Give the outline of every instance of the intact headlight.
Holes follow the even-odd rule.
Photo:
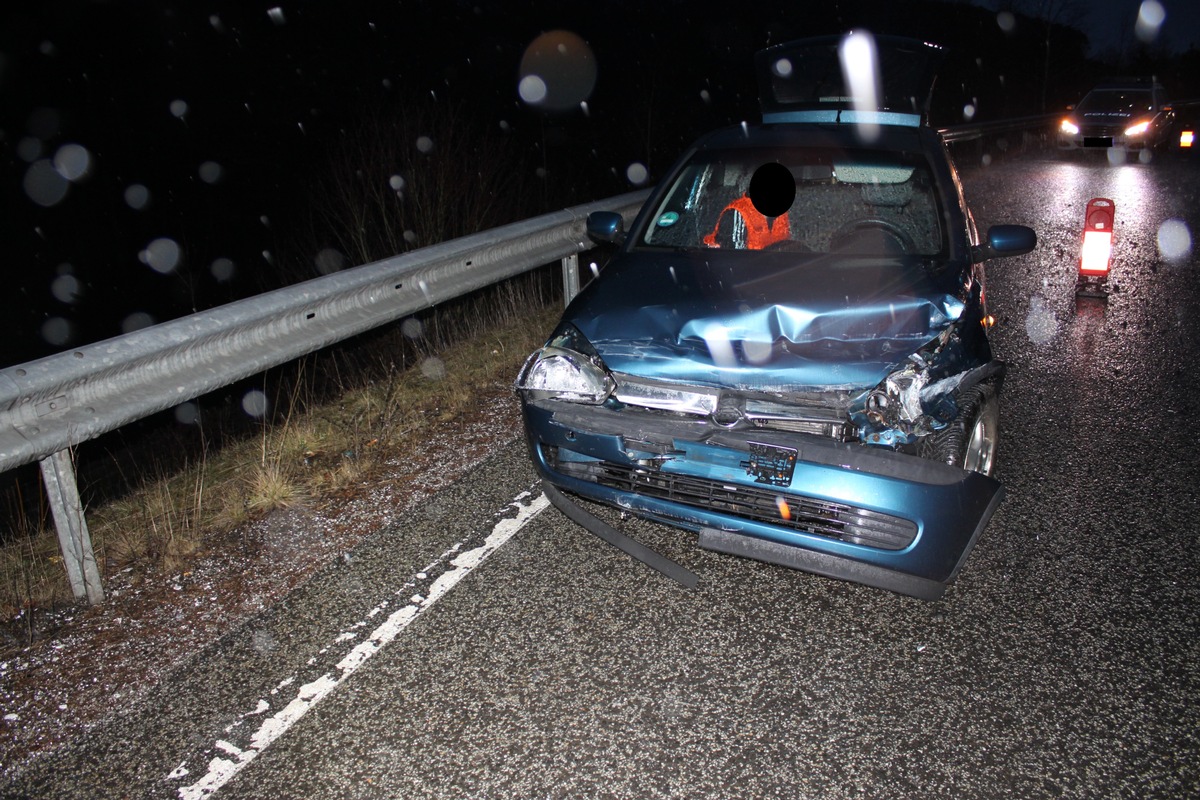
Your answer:
[[[1080,132],[1078,126],[1069,119],[1062,119],[1060,126],[1061,131],[1069,135],[1076,135]]]
[[[1124,133],[1128,136],[1135,136],[1140,135],[1146,132],[1150,125],[1150,121],[1141,121],[1125,129]]]
[[[548,345],[530,356],[517,379],[516,387],[518,391],[525,392],[533,399],[552,399],[596,405],[603,403],[612,392],[615,382],[609,373],[587,356],[572,350]]]

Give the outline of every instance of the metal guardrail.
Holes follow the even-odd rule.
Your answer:
[[[589,212],[610,209],[632,220],[650,191],[643,190],[537,217],[273,291],[24,364],[0,369],[0,471],[39,461],[74,596],[98,603],[104,596],[77,488],[69,448],[112,430],[423,309],[560,259],[563,263],[564,289],[568,301],[578,289],[577,254],[590,248],[584,229]],[[939,130],[947,143],[966,142],[1001,133],[1040,127],[1051,122],[1052,114],[990,123],[956,126]]]
[[[939,129],[939,133],[947,144],[952,144],[981,139],[988,136],[1010,132],[1032,130],[1050,126],[1063,115],[1058,113],[1052,113],[969,125],[962,125]]]
[[[643,190],[537,217],[290,286],[24,364],[0,369],[0,471],[39,460],[73,592],[95,604],[104,597],[78,493],[69,448],[109,431],[410,314],[561,259],[569,293],[579,288],[575,272],[578,253],[591,247],[584,230],[587,214],[597,210],[616,210],[631,220],[650,191]]]

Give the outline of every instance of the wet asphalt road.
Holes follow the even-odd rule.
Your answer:
[[[1154,238],[1163,219],[1179,218],[1200,235],[1200,161],[1120,166],[1035,156],[968,173],[964,184],[981,228],[1000,221],[1032,224],[1042,240],[1035,254],[992,265],[988,284],[997,351],[1011,364],[1002,400],[1002,440],[998,475],[1009,493],[956,584],[939,603],[928,603],[696,549],[693,537],[634,520],[606,519],[702,575],[698,590],[683,590],[569,523],[553,507],[533,515],[537,486],[520,442],[503,448],[475,474],[324,572],[279,607],[235,631],[77,744],[37,764],[0,792],[7,797],[177,797],[269,740],[215,795],[222,798],[547,797],[1200,797],[1200,581],[1197,577],[1200,463],[1196,455],[1200,281],[1195,255],[1175,265],[1158,258]],[[1106,304],[1075,302],[1073,280],[1084,205],[1094,195],[1116,200],[1115,292]],[[528,521],[473,572],[452,563],[446,549],[477,553],[516,516]],[[387,628],[391,642],[354,661],[369,633]],[[447,576],[466,575],[432,606]]]

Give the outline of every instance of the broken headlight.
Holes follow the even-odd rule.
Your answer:
[[[533,399],[554,399],[587,404],[599,405],[609,397],[615,386],[615,382],[586,338],[571,326],[565,326],[552,337],[547,345],[530,356],[518,376],[515,388]]]

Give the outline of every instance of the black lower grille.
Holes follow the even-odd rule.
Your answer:
[[[555,465],[560,472],[614,489],[712,511],[860,545],[889,550],[900,550],[911,544],[918,532],[912,521],[848,505],[781,493],[770,488],[727,484],[703,478],[625,466],[607,462],[564,462]]]

